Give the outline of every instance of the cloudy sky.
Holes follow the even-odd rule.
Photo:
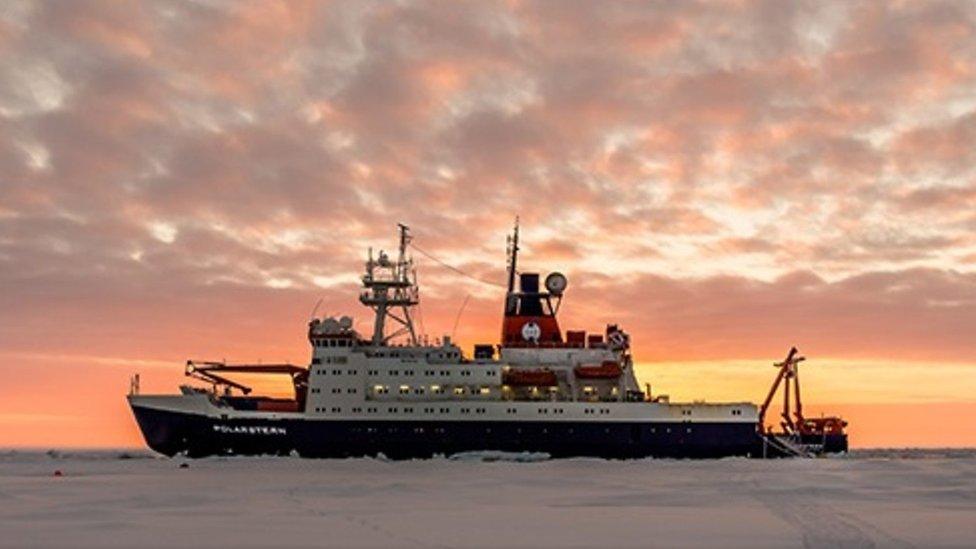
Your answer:
[[[773,371],[767,365],[796,343],[810,357],[812,401],[976,420],[976,8],[971,2],[357,2],[7,2],[0,5],[0,416],[0,444],[139,444],[121,398],[130,372],[141,371],[146,386],[174,390],[186,357],[307,361],[304,326],[318,298],[323,312],[353,314],[365,330],[367,317],[356,302],[358,273],[367,246],[392,248],[396,221],[412,226],[419,247],[480,279],[503,281],[505,236],[517,214],[522,218],[525,270],[566,271],[571,284],[562,312],[563,327],[597,330],[615,321],[631,332],[645,379],[676,396],[760,400]],[[425,329],[433,336],[451,332],[458,307],[470,295],[456,335],[464,344],[497,340],[501,295],[497,287],[461,277],[418,255]],[[862,441],[904,442],[893,434],[861,429]],[[949,434],[923,443],[957,443]]]

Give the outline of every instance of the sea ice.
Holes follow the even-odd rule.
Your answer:
[[[458,459],[394,462],[374,459],[310,460],[295,458],[211,458],[200,460],[166,459],[142,452],[44,452],[0,451],[0,547],[706,547],[923,547],[976,546],[976,456],[971,452],[879,452],[834,459],[681,461],[667,460],[609,461],[591,459],[545,460],[540,455],[468,454]]]

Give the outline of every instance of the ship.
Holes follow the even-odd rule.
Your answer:
[[[420,297],[410,228],[399,223],[396,255],[369,250],[358,301],[372,313],[371,333],[359,333],[351,316],[313,316],[306,327],[311,356],[308,364],[230,364],[220,361],[186,361],[184,374],[198,383],[182,385],[177,394],[141,394],[138,375],[133,376],[127,400],[148,447],[166,456],[255,455],[293,455],[326,458],[381,456],[391,459],[425,458],[478,452],[529,453],[553,457],[646,458],[782,457],[847,451],[846,424],[838,418],[808,420],[784,410],[783,432],[775,432],[764,425],[765,413],[780,381],[794,379],[797,399],[800,391],[794,351],[782,364],[771,393],[762,407],[750,402],[672,402],[667,395],[652,395],[650,385],[639,386],[628,332],[612,323],[593,333],[561,329],[557,315],[569,284],[566,276],[556,271],[546,275],[519,271],[519,226],[517,221],[507,244],[505,292],[499,342],[475,344],[469,355],[448,335],[433,340],[418,332],[415,322]],[[233,378],[239,374],[284,376],[292,384],[289,398],[256,395],[250,386]]]

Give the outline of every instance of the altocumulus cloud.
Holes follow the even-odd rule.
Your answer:
[[[755,356],[802,338],[835,355],[863,354],[865,342],[886,356],[974,359],[976,344],[964,328],[976,326],[976,237],[976,9],[971,2],[620,2],[46,2],[8,2],[0,8],[0,342],[10,350],[40,345],[52,322],[70,322],[80,330],[54,344],[66,352],[107,353],[121,340],[154,339],[143,351],[163,354],[188,319],[220,317],[233,328],[256,329],[253,311],[283,310],[265,322],[300,317],[319,295],[350,308],[361,250],[391,239],[394,220],[412,224],[425,248],[482,278],[501,279],[503,234],[518,213],[526,226],[526,266],[562,268],[573,278],[567,320],[592,327],[592,315],[625,316],[631,331],[647,333],[640,353],[668,358]],[[498,296],[425,263],[422,276],[430,303],[428,325],[449,326],[465,292],[494,313]],[[479,336],[494,334],[494,315],[473,316]]]

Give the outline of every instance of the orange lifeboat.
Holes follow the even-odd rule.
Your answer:
[[[513,386],[554,386],[558,385],[557,378],[555,372],[548,370],[533,369],[527,370],[514,370],[508,370],[503,372],[502,377],[503,384]]]
[[[623,371],[619,364],[615,361],[605,361],[599,365],[581,365],[574,368],[575,376],[580,379],[615,379],[620,377]]]

